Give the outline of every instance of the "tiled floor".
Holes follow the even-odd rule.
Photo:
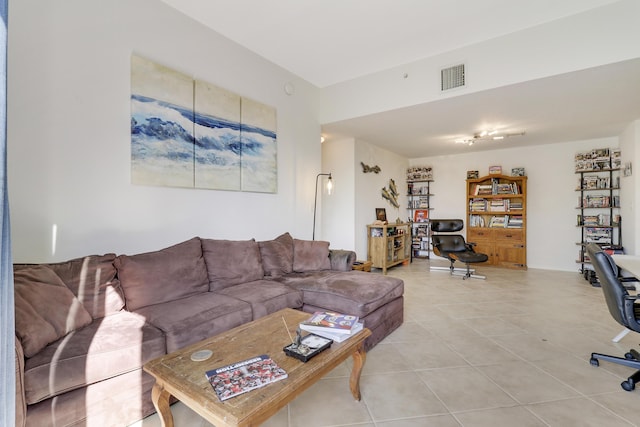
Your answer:
[[[265,427],[319,427],[324,426],[402,427],[425,426],[445,427],[558,426],[640,426],[640,387],[634,392],[623,392],[619,383],[632,373],[632,369],[604,362],[597,369],[588,363],[592,351],[621,355],[640,342],[638,334],[630,333],[616,345],[611,339],[623,329],[609,316],[600,288],[591,287],[578,273],[530,269],[526,272],[481,267],[478,272],[488,275],[486,280],[464,280],[441,271],[429,272],[429,264],[446,265],[438,260],[416,260],[410,265],[390,269],[388,274],[405,280],[405,323],[369,352],[361,380],[362,402],[354,401],[347,386],[351,360],[336,369],[265,423]],[[172,406],[176,426],[210,426],[180,402]],[[143,427],[159,426],[156,414],[136,424]]]

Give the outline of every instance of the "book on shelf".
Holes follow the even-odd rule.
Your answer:
[[[470,211],[477,212],[486,212],[488,204],[486,199],[482,198],[474,198],[469,202],[470,206]]]
[[[311,317],[299,324],[300,328],[306,331],[316,333],[324,331],[331,331],[332,333],[347,334],[351,334],[352,330],[359,320],[359,316],[350,315],[334,312],[325,312],[317,311],[311,315]]]
[[[494,228],[505,228],[507,223],[508,217],[509,216],[492,216],[490,220],[489,227]]]
[[[283,369],[272,359],[267,355],[262,355],[228,365],[211,370],[206,371],[206,377],[220,400],[223,401],[233,397],[264,386],[271,383],[287,378],[288,376],[287,372]]]
[[[607,208],[611,206],[610,201],[610,197],[606,195],[586,195],[582,200],[582,207],[591,208]]]
[[[470,215],[469,221],[469,225],[472,227],[485,227],[485,221],[483,217],[479,215]]]
[[[585,230],[585,242],[587,243],[612,244],[612,228],[596,228],[586,227]]]
[[[522,228],[523,226],[523,220],[522,216],[508,216],[507,227],[508,228]]]
[[[417,209],[414,213],[414,222],[418,223],[427,222],[428,220],[429,214],[428,210],[424,209]]]
[[[489,184],[475,184],[474,193],[474,195],[491,195],[493,192],[493,185]]]
[[[362,322],[356,322],[356,323],[349,334],[341,333],[336,333],[332,331],[328,330],[319,330],[313,331],[313,334],[321,336],[332,340],[335,342],[340,343],[354,335],[362,330],[364,326]]]

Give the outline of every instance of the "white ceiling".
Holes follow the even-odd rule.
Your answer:
[[[605,0],[345,0],[161,0],[219,33],[320,88],[436,55],[572,15],[617,1]],[[640,117],[640,59],[627,62],[456,97],[421,105],[323,125],[323,134],[361,139],[411,158],[513,146],[591,139],[616,135],[630,122]],[[478,142],[472,147],[451,142],[454,137],[481,129],[483,123],[510,123],[527,132],[525,136],[509,138],[499,142]]]

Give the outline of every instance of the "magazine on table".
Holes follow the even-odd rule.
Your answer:
[[[211,370],[206,372],[206,377],[220,400],[223,401],[235,396],[280,380],[287,378],[288,374],[272,359],[267,355],[261,355],[256,357]]]
[[[312,332],[315,334],[332,340],[338,343],[342,342],[361,331],[364,327],[363,322],[357,322],[353,328],[350,334],[339,333],[335,333],[332,331],[326,330]]]
[[[358,316],[350,315],[334,312],[316,312],[308,319],[300,323],[300,328],[306,331],[316,333],[324,331],[329,331],[338,334],[351,334],[354,327],[358,322],[359,318]]]

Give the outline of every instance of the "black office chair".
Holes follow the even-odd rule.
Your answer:
[[[618,268],[609,254],[605,252],[596,243],[591,243],[586,247],[589,257],[599,279],[610,314],[621,325],[633,331],[640,332],[640,305],[635,303],[638,297],[629,295],[628,291],[618,278]],[[615,363],[634,368],[638,370],[625,381],[621,382],[621,387],[627,391],[635,390],[635,385],[640,379],[640,353],[632,348],[623,358],[597,353],[592,353],[590,363],[594,366],[599,366],[599,360]]]
[[[475,252],[473,243],[467,243],[462,235],[458,234],[451,234],[459,231],[463,229],[464,224],[461,219],[432,219],[430,223],[432,234],[432,240],[433,250],[435,254],[449,260],[450,265],[449,269],[451,274],[463,276],[463,280],[469,278],[486,279],[486,276],[474,274],[476,272],[470,268],[470,264],[481,263],[488,260],[488,255]],[[466,264],[466,269],[461,273],[454,266],[456,259]],[[450,233],[448,234],[439,234],[441,233]]]

